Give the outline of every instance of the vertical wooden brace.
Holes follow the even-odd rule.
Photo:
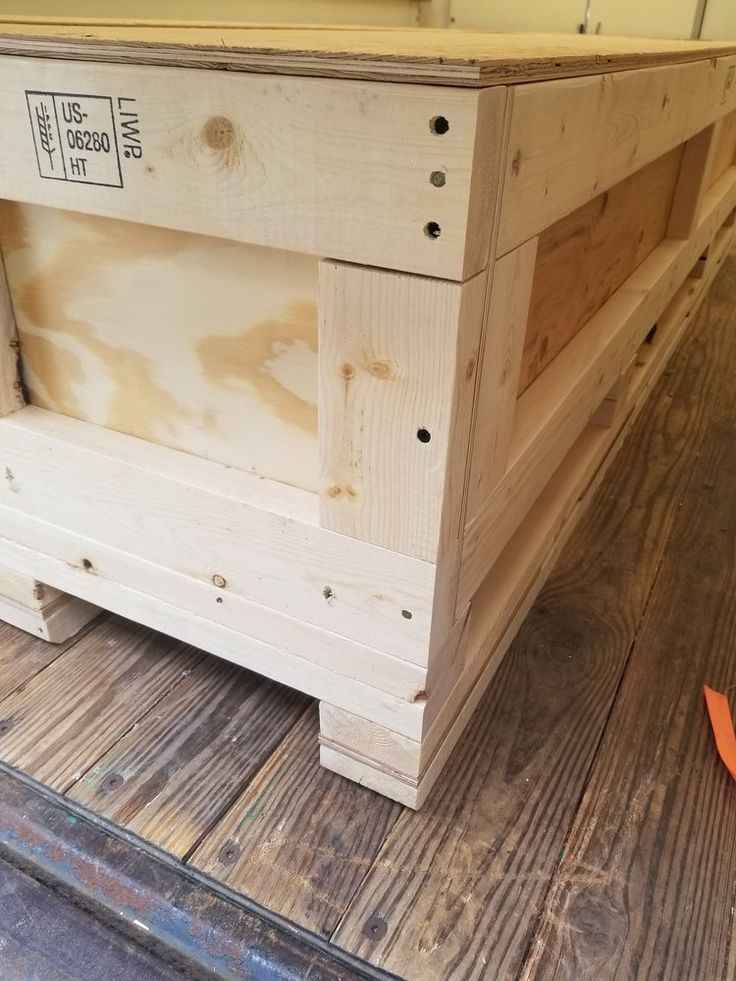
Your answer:
[[[686,239],[690,237],[697,225],[703,197],[707,188],[713,159],[716,152],[721,125],[720,119],[695,135],[686,143],[668,225],[668,237]]]
[[[5,416],[23,407],[25,403],[20,373],[20,352],[16,324],[3,263],[0,258],[0,416]]]
[[[487,276],[482,273],[462,284],[326,261],[320,267],[319,384],[319,441],[321,480],[321,524],[329,529],[433,562],[437,561],[445,543],[457,538],[463,497],[468,431],[470,426]]]
[[[529,309],[536,258],[538,238],[534,237],[495,262],[480,376],[469,479],[467,517],[472,518],[504,474],[507,466]]]

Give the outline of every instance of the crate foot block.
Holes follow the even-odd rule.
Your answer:
[[[50,643],[62,643],[69,639],[101,612],[100,608],[78,598],[62,592],[16,572],[0,567],[0,620]]]

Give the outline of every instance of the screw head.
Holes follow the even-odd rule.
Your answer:
[[[377,942],[385,937],[388,930],[388,926],[385,920],[381,917],[374,914],[365,922],[362,933],[369,939]]]
[[[444,172],[440,171],[433,171],[430,176],[430,181],[432,185],[439,188],[445,186],[446,182],[446,176]]]
[[[233,865],[238,859],[240,855],[240,848],[237,842],[233,841],[229,841],[223,845],[219,852],[218,857],[221,864],[228,865]]]
[[[122,774],[114,772],[106,775],[100,783],[100,789],[104,792],[114,791],[124,783],[125,779]]]
[[[227,584],[226,579],[222,575],[216,574],[212,576],[212,581],[215,586],[219,588],[224,588]]]

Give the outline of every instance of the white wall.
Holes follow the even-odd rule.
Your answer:
[[[63,17],[194,20],[216,21],[353,24],[396,26],[414,26],[417,20],[418,0],[0,0],[0,15]]]
[[[452,0],[451,10],[454,27],[470,29],[475,28],[505,31],[575,32],[584,17],[585,0],[488,0]],[[628,34],[653,37],[690,38],[695,15],[696,0],[591,0],[590,32],[600,21],[603,34]],[[723,4],[736,12],[736,0],[719,0]]]
[[[736,0],[708,0],[701,36],[708,39],[721,40],[736,40]]]

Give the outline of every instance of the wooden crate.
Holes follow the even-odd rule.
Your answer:
[[[424,800],[570,532],[731,245],[736,201],[736,48],[683,43],[434,32],[3,24],[0,38],[0,94],[6,137],[0,145],[0,241],[3,257],[0,480],[0,616],[39,632],[53,615],[38,589],[66,612],[48,637],[62,640],[102,606],[316,696],[321,703],[322,764],[415,808]]]

